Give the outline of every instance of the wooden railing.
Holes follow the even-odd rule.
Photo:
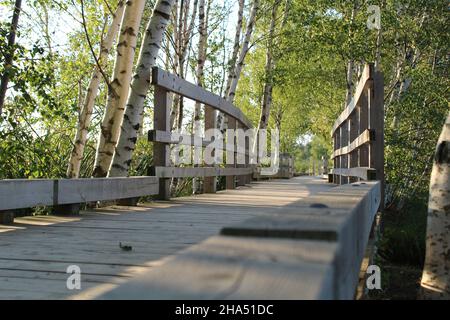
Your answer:
[[[56,214],[75,214],[79,209],[79,204],[98,201],[119,200],[129,200],[143,196],[154,195],[158,193],[158,179],[155,177],[125,177],[121,178],[98,178],[76,179],[22,179],[0,180],[0,223],[9,223],[13,222],[14,216],[14,210],[40,206],[53,206]]]
[[[242,222],[224,227],[218,235],[214,236],[179,253],[159,267],[155,268],[101,296],[100,299],[232,299],[291,299],[353,299],[359,279],[360,267],[365,255],[366,246],[371,230],[372,223],[380,203],[380,181],[370,181],[339,186],[285,206],[283,211],[251,218]]]
[[[340,115],[333,125],[332,134],[334,149],[332,156],[334,167],[329,175],[329,181],[338,184],[345,184],[363,180],[377,180],[381,181],[381,193],[384,194],[384,100],[384,91],[383,76],[381,72],[375,70],[373,64],[367,64],[364,69],[353,98]]]
[[[154,129],[150,131],[148,136],[150,141],[154,142],[153,155],[154,166],[150,169],[150,174],[159,177],[159,199],[170,199],[170,178],[203,177],[203,192],[212,193],[216,191],[216,180],[218,176],[227,176],[226,189],[233,189],[238,185],[249,183],[253,172],[253,166],[250,165],[249,156],[250,145],[247,137],[244,150],[238,149],[236,136],[230,141],[224,141],[223,148],[228,159],[233,158],[232,164],[227,164],[225,168],[218,165],[207,167],[203,166],[193,167],[175,167],[170,164],[170,144],[181,144],[192,147],[199,146],[193,142],[200,140],[200,147],[205,147],[211,141],[203,141],[201,137],[192,135],[189,139],[180,140],[171,132],[170,121],[170,111],[172,104],[172,95],[176,94],[182,97],[188,98],[204,105],[205,114],[204,121],[204,130],[216,128],[216,110],[224,113],[228,118],[228,129],[251,129],[252,125],[242,112],[231,103],[219,96],[159,68],[154,67],[152,77],[152,83],[155,87],[154,96]],[[241,164],[236,165],[237,155],[242,155]]]

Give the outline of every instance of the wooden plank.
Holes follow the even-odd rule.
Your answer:
[[[381,188],[382,198],[384,198],[384,83],[383,74],[378,70],[374,75],[374,83],[369,105],[370,107],[369,114],[370,112],[370,128],[375,130],[375,141],[370,146],[370,167],[376,170],[377,179],[381,180]],[[381,206],[384,208],[384,199]]]
[[[251,174],[253,170],[252,168],[236,168],[206,167],[156,167],[154,168],[156,176],[165,178],[174,177],[180,178],[187,177],[212,177],[223,176],[242,175]]]
[[[211,238],[200,244],[190,248],[162,265],[102,295],[99,299],[226,299],[333,299],[333,255],[336,249],[336,244],[323,242],[241,238],[217,236]]]
[[[34,180],[28,179],[15,179],[13,180],[0,180],[0,210],[5,210],[25,208],[42,205],[46,206],[54,204],[54,180],[44,179],[38,179]]]
[[[373,72],[374,68],[373,64],[366,64],[360,80],[355,90],[355,93],[351,101],[337,119],[333,125],[331,135],[333,135],[337,128],[341,126],[343,122],[347,120],[352,113],[354,112],[356,107],[363,92],[368,86],[372,85]]]
[[[246,126],[246,128],[253,128],[252,124],[242,112],[242,111],[229,102],[217,95],[208,91],[203,88],[191,83],[157,67],[154,67],[152,71],[152,84],[162,87],[170,91],[209,106],[226,114],[234,118]]]
[[[172,105],[172,95],[166,90],[157,86],[154,93],[155,106],[153,115],[154,129],[160,131],[169,132],[171,131],[170,122],[170,109]],[[154,166],[161,166],[165,167],[170,165],[170,148],[166,143],[155,142],[153,146],[153,162]],[[159,191],[158,198],[162,200],[170,200],[170,180],[162,178],[159,181]],[[155,175],[151,167],[150,169],[151,175]]]
[[[0,180],[0,210],[7,210],[25,208],[42,205],[49,206],[97,201],[121,199],[149,195],[157,194],[158,180],[154,177],[125,177],[121,178],[63,179],[43,179],[29,180],[25,179],[11,180]]]
[[[332,159],[333,159],[339,156],[348,154],[352,152],[356,149],[367,143],[371,142],[375,140],[375,132],[376,131],[367,129],[362,133],[355,139],[349,145],[339,149],[335,150],[332,155]]]
[[[204,106],[205,112],[204,125],[205,135],[206,137],[206,131],[212,129],[216,129],[216,125],[217,117],[215,109],[207,105]],[[215,193],[217,190],[217,179],[215,175],[205,175],[203,181],[203,193]],[[217,165],[215,160],[218,155],[216,150],[212,150],[211,154],[207,156],[213,157],[214,161],[213,163],[208,163],[208,165],[212,165],[216,166]],[[206,156],[206,151],[210,152],[207,148],[204,153],[204,159]]]
[[[373,221],[380,204],[380,182],[368,182],[343,185],[331,190],[309,198],[306,202],[302,203],[296,214],[288,214],[284,212],[277,215],[253,218],[239,224],[222,229],[221,234],[232,236],[270,238],[279,238],[336,241],[337,245],[334,261],[334,277],[335,289],[338,299],[352,299],[358,282],[360,266],[363,259]]]
[[[57,203],[60,204],[85,203],[85,202],[111,200],[153,195],[158,194],[158,179],[155,177],[122,177],[120,178],[103,178],[81,179],[63,179],[57,180],[58,186],[57,185],[58,193]]]
[[[226,157],[226,166],[232,168],[236,168],[236,152],[237,154],[236,137],[234,133],[232,136],[227,136],[225,141],[227,145],[226,150],[227,148]],[[236,188],[236,175],[230,175],[226,177],[226,189],[230,190]],[[228,129],[235,130],[237,129],[237,123],[235,119],[231,117],[227,116],[228,118],[227,125]],[[232,146],[233,150],[230,150]]]
[[[332,173],[337,175],[349,177],[356,177],[360,178],[364,180],[376,180],[377,178],[375,169],[366,167],[355,167],[353,168],[338,168],[332,169]]]

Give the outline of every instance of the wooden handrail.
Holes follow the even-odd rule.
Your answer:
[[[283,212],[260,216],[223,228],[220,235],[212,237],[176,255],[173,259],[169,259],[158,268],[154,268],[100,296],[99,299],[255,299],[353,299],[359,278],[360,269],[370,234],[373,221],[380,203],[380,181],[339,186],[285,207],[286,211],[292,205],[292,213]]]
[[[239,148],[235,137],[229,137],[230,141],[223,141],[223,147],[218,151],[216,147],[213,152],[219,152],[226,151],[227,163],[227,168],[214,167],[172,167],[169,160],[171,143],[203,148],[209,145],[212,141],[205,141],[200,137],[192,135],[182,139],[176,134],[172,133],[170,126],[170,110],[172,106],[172,93],[191,99],[204,105],[205,114],[204,119],[204,130],[216,129],[216,111],[221,111],[227,116],[230,129],[252,129],[252,124],[242,112],[231,103],[221,97],[164,70],[154,67],[152,71],[152,83],[155,87],[154,121],[154,129],[149,131],[148,140],[154,143],[153,153],[154,157],[154,163],[150,173],[159,177],[159,184],[160,188],[158,198],[166,200],[170,198],[170,178],[203,177],[203,192],[208,193],[215,193],[217,176],[227,176],[226,189],[234,189],[237,185],[244,185],[250,182],[254,167],[250,162],[250,147],[247,141],[243,150]],[[236,164],[236,159],[245,159],[245,164]],[[198,148],[195,148],[194,152],[199,152]]]
[[[240,122],[247,128],[252,128],[253,126],[250,120],[244,115],[242,111],[234,106],[234,105],[223,98],[183,79],[157,67],[154,67],[152,73],[152,84],[163,88],[174,93],[201,103],[232,117]]]
[[[358,181],[359,180],[369,180],[376,179],[381,181],[381,193],[384,194],[384,90],[383,77],[382,73],[374,68],[373,64],[367,64],[365,67],[355,91],[353,98],[335,122],[332,129],[332,137],[334,144],[332,159],[334,163],[334,169],[331,170],[329,181],[338,184],[344,184]]]
[[[158,190],[158,179],[155,177],[121,177],[119,178],[97,178],[75,179],[26,179],[0,180],[0,211],[19,209],[37,206],[53,206],[84,203],[88,202],[134,198],[137,197],[157,194]]]
[[[333,126],[331,134],[333,135],[338,128],[345,122],[354,111],[361,98],[363,93],[371,83],[370,81],[373,80],[374,67],[373,64],[367,64],[364,69],[358,84],[356,87],[355,94],[350,102],[339,116],[335,122]]]

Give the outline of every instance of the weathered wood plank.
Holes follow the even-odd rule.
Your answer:
[[[226,114],[234,118],[246,126],[246,128],[252,128],[253,126],[251,122],[247,118],[240,109],[237,108],[232,104],[221,97],[206,90],[198,86],[165,71],[155,66],[152,71],[152,84],[166,89],[170,91],[209,106]]]
[[[42,180],[16,179],[14,180],[0,180],[0,210],[6,210],[24,208],[43,205],[46,206],[54,204],[54,180],[43,179]]]
[[[364,180],[376,180],[377,178],[375,169],[366,167],[355,167],[353,168],[339,168],[331,169],[331,172],[336,175],[344,176],[349,177],[358,177]]]
[[[291,213],[287,215],[286,210],[277,215],[252,218],[239,224],[222,229],[221,234],[225,235],[245,237],[280,238],[312,240],[337,241],[338,249],[335,253],[334,275],[335,279],[337,298],[342,299],[352,299],[358,282],[359,270],[365,251],[373,221],[379,207],[381,198],[380,189],[380,182],[367,182],[350,184],[337,187],[330,191],[308,198],[307,202],[302,202],[296,214]]]
[[[99,299],[333,299],[333,255],[336,248],[336,244],[324,242],[242,238],[217,236],[211,238],[200,244],[190,248],[164,264],[110,291],[99,297]]]
[[[154,177],[123,177],[121,178],[104,178],[82,179],[67,179],[57,180],[58,186],[57,185],[58,193],[57,203],[62,204],[83,203],[93,201],[99,201],[120,199],[158,194],[158,178]]]
[[[111,200],[157,194],[158,184],[157,177],[133,177],[125,178],[60,179],[43,179],[29,180],[25,179],[11,180],[0,180],[0,210],[7,210],[25,208],[42,205],[48,206],[96,201]]]
[[[205,167],[193,167],[195,168],[187,167],[155,167],[155,172],[156,176],[161,177],[167,178],[172,177],[213,177],[220,176],[241,175],[250,174],[253,172],[253,168],[237,168]]]
[[[336,129],[340,127],[344,121],[346,121],[349,117],[355,110],[356,106],[358,103],[361,95],[368,85],[372,85],[372,80],[373,76],[374,68],[373,64],[367,64],[365,67],[360,80],[355,90],[355,94],[350,102],[334,123],[331,134],[332,135],[335,133]]]
[[[336,158],[335,157],[348,154],[352,152],[356,149],[367,143],[371,142],[375,140],[375,132],[376,131],[367,129],[362,133],[355,139],[349,145],[339,149],[335,150],[332,155],[332,159]]]

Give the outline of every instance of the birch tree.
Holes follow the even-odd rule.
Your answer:
[[[101,125],[101,130],[96,155],[95,165],[93,175],[96,177],[103,177],[107,175],[118,139],[120,132],[120,128],[123,117],[129,90],[135,53],[138,32],[144,8],[145,0],[128,0],[126,6],[121,26],[120,34],[117,46],[117,53],[112,80],[109,87],[107,104],[104,116]]]
[[[273,80],[273,74],[275,66],[275,62],[273,54],[274,48],[274,36],[276,24],[277,16],[277,11],[280,4],[281,0],[275,0],[272,9],[268,38],[266,52],[265,77],[266,79],[264,85],[263,98],[262,103],[260,120],[259,125],[259,129],[266,129],[268,125],[271,104],[272,100]],[[287,13],[287,8],[285,11],[285,16]]]
[[[233,79],[234,71],[239,52],[243,21],[243,13],[245,4],[245,0],[239,0],[238,15],[234,40],[233,48],[233,52],[229,62],[228,71],[227,81],[225,91],[225,93],[227,96]]]
[[[175,10],[174,15],[174,25],[175,29],[174,34],[174,44],[175,58],[174,71],[179,77],[184,78],[186,70],[185,67],[191,37],[194,27],[197,11],[198,0],[194,0],[192,13],[190,23],[188,24],[189,9],[190,5],[190,0],[181,0],[179,11]],[[181,127],[184,99],[178,95],[175,95],[172,106],[170,121],[171,128]],[[176,19],[178,19],[178,23],[176,23]]]
[[[237,87],[241,73],[244,63],[245,58],[250,48],[250,42],[253,32],[256,21],[258,9],[259,9],[259,0],[254,0],[252,6],[248,22],[247,24],[246,31],[239,55],[234,68],[231,79],[230,83],[229,88],[226,94],[226,100],[233,103],[235,96]],[[218,129],[219,127],[222,132],[224,130],[225,122],[225,118],[223,114],[219,112],[217,122]]]
[[[132,153],[134,151],[140,126],[142,125],[140,122],[144,107],[144,102],[150,86],[151,80],[151,71],[153,66],[155,66],[164,33],[169,22],[171,10],[175,0],[158,0],[155,4],[152,15],[146,29],[144,38],[142,44],[136,72],[131,83],[131,90],[126,105],[126,110],[123,119],[120,136],[108,176],[127,176],[129,168],[131,163]]]
[[[1,77],[0,82],[0,115],[2,114],[2,110],[4,103],[8,86],[10,75],[10,71],[13,60],[14,54],[14,47],[19,18],[22,2],[21,0],[16,0],[14,6],[13,14],[10,31],[9,32],[7,41],[8,41],[7,53],[5,55],[4,71]]]
[[[88,86],[86,95],[80,113],[78,121],[77,130],[72,149],[67,170],[67,178],[78,178],[80,169],[81,162],[83,158],[84,150],[87,139],[88,129],[96,98],[98,94],[101,78],[102,76],[101,71],[107,66],[107,59],[114,41],[117,37],[125,8],[124,1],[119,1],[118,5],[107,33],[100,45],[100,50],[98,58],[98,62],[95,66]]]
[[[206,59],[207,51],[207,42],[208,20],[205,16],[205,0],[199,0],[199,23],[198,30],[199,34],[198,51],[198,56],[196,70],[196,80],[198,86],[203,87],[204,77],[204,67]],[[193,124],[193,134],[199,136],[201,135],[201,125],[200,121],[201,115],[201,103],[196,102],[194,107]],[[198,190],[198,178],[193,178],[193,194]],[[195,151],[201,152],[201,147],[200,147]],[[211,4],[209,0],[208,5]]]
[[[428,209],[425,263],[421,283],[421,296],[425,299],[450,299],[450,191],[450,157],[449,153],[450,147],[450,113],[449,113],[438,141],[436,149],[430,183]]]

